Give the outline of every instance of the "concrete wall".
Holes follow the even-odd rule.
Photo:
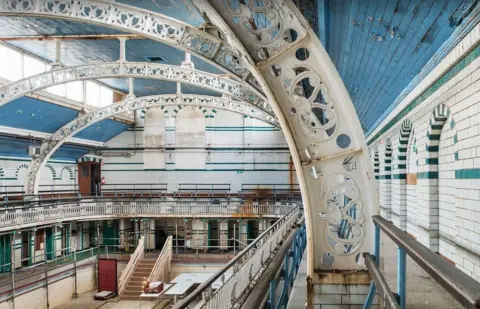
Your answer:
[[[392,171],[392,187],[401,194],[392,197],[391,203],[400,203],[399,207],[407,211],[393,214],[392,221],[401,228],[405,229],[423,244],[454,262],[456,266],[477,280],[480,280],[480,128],[480,49],[477,45],[480,41],[480,26],[478,25],[399,105],[389,117],[379,126],[379,134],[376,130],[368,139],[371,153],[379,151],[380,171],[387,156],[384,150],[387,142],[391,140],[394,153],[398,158],[406,157],[405,164],[393,162]],[[385,185],[380,185],[381,204],[389,204],[386,200],[389,188]],[[401,147],[404,139],[409,140],[406,148]],[[411,131],[404,130],[407,123],[411,123]],[[380,172],[380,183],[384,181]]]
[[[58,281],[50,283],[48,287],[48,298],[51,309],[65,304],[69,302],[74,294],[75,280],[73,276],[69,276]],[[47,290],[42,287],[15,297],[15,308],[30,309],[47,309]],[[77,273],[77,293],[82,294],[94,290],[96,287],[95,274],[96,270],[95,266],[91,266],[84,268],[80,268]],[[0,309],[13,309],[13,303],[10,301],[0,303]]]

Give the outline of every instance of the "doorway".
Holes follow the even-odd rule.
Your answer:
[[[101,164],[98,162],[79,162],[78,165],[78,181],[80,194],[88,196],[97,196],[101,194]]]
[[[219,221],[217,220],[209,220],[208,223],[208,242],[209,250],[218,250],[219,248],[219,241],[220,237],[219,228]]]

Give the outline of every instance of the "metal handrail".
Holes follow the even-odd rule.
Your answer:
[[[384,232],[418,264],[422,268],[449,293],[465,308],[480,308],[480,283],[475,280],[454,266],[422,244],[411,238],[403,231],[385,219],[380,216],[372,216],[374,224]]]
[[[121,297],[126,287],[130,279],[134,272],[136,267],[139,262],[144,256],[144,236],[141,236],[138,242],[137,248],[131,256],[129,261],[122,274],[119,280],[118,287],[118,293]]]
[[[182,302],[175,306],[174,309],[187,309],[190,303],[194,302],[197,298],[211,286],[215,281],[221,277],[231,268],[238,262],[248,255],[250,251],[254,249],[267,235],[275,230],[285,222],[294,212],[299,211],[296,206],[266,230],[258,237],[237,255],[224,266],[213,275],[185,298]]]
[[[171,264],[173,252],[173,236],[170,235],[167,239],[162,249],[162,250],[158,256],[155,264],[151,271],[151,272],[148,278],[148,282],[152,282],[161,279],[160,281],[166,282],[170,280]]]
[[[388,308],[395,309],[400,309],[400,307],[385,278],[377,266],[373,256],[368,253],[364,253],[363,255],[365,259],[365,263],[369,272],[379,291],[378,295],[379,294],[384,300],[388,306]]]

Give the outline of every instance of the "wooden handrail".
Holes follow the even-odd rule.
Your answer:
[[[134,252],[130,257],[130,259],[119,280],[119,284],[118,293],[121,297],[126,287],[128,282],[133,274],[136,267],[138,263],[144,256],[144,236],[141,236],[137,247]]]
[[[169,236],[166,241],[161,252],[160,253],[152,270],[149,276],[148,282],[160,281],[167,282],[170,280],[171,267],[171,263],[173,251],[172,245],[173,243],[173,236]]]

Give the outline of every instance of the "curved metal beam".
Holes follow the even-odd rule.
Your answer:
[[[83,115],[65,125],[54,133],[49,139],[44,141],[41,146],[40,155],[33,158],[29,166],[25,182],[25,190],[26,194],[37,194],[40,174],[40,171],[54,152],[72,136],[95,123],[118,114],[144,108],[171,106],[197,106],[217,108],[249,116],[266,122],[274,126],[280,125],[274,118],[257,107],[243,102],[218,97],[194,95],[176,94],[170,95],[160,95],[136,98],[118,102]]]
[[[373,171],[361,126],[352,103],[339,75],[325,50],[307,22],[291,1],[264,0],[260,6],[254,1],[233,6],[222,0],[193,0],[199,9],[232,40],[239,40],[235,46],[243,46],[240,52],[250,57],[245,63],[255,63],[250,69],[259,82],[273,109],[284,131],[297,172],[297,178],[301,187],[307,227],[308,249],[308,275],[313,277],[314,269],[334,269],[347,270],[358,269],[357,256],[362,252],[370,252],[373,247],[373,224],[366,218],[378,213],[378,201],[373,178]],[[225,295],[229,295],[230,291],[225,291]]]
[[[0,106],[27,94],[49,87],[69,82],[83,80],[109,78],[137,78],[161,80],[167,81],[184,83],[218,92],[242,101],[253,104],[269,113],[274,117],[272,109],[262,94],[252,87],[247,84],[206,72],[171,65],[137,62],[115,62],[111,63],[100,63],[62,68],[46,72],[19,80],[0,87]]]
[[[83,0],[79,1],[63,0],[1,0],[0,5],[0,16],[26,16],[55,18],[99,24],[103,26],[136,34],[152,39],[189,52],[204,59],[217,66],[234,74],[238,78],[246,81],[253,86],[260,90],[258,83],[247,68],[242,64],[243,60],[237,49],[219,38],[199,30],[194,27],[158,13],[119,3],[103,0]]]

